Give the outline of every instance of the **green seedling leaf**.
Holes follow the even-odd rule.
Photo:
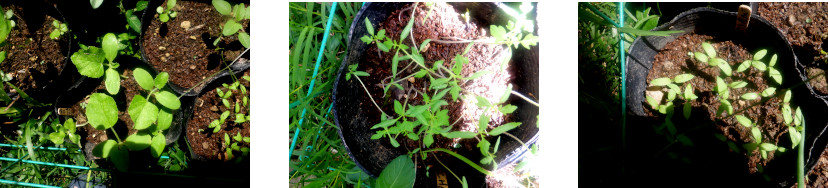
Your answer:
[[[165,87],[169,77],[169,74],[166,72],[162,72],[155,76],[154,83],[155,88],[161,89]]]
[[[786,125],[790,125],[792,122],[793,121],[792,116],[792,111],[789,105],[788,104],[784,104],[782,108],[782,114]]]
[[[373,126],[371,129],[381,128],[385,128],[396,123],[397,121],[397,119],[389,119],[384,121],[383,121]]]
[[[394,137],[389,137],[389,140],[393,147],[395,147],[395,148],[400,146],[400,145],[396,140]]]
[[[695,77],[691,74],[682,74],[680,75],[676,75],[678,76],[674,77],[674,83],[683,83],[688,81]]]
[[[374,140],[376,140],[382,138],[385,134],[385,132],[383,131],[378,131],[376,134],[372,135],[371,139]]]
[[[94,9],[97,9],[102,4],[104,0],[90,0],[91,7]]]
[[[716,53],[715,49],[711,44],[707,42],[703,42],[702,45],[702,47],[706,54],[707,55],[712,58],[714,58],[716,57]]]
[[[166,140],[165,135],[161,134],[157,134],[159,135],[153,136],[150,146],[151,148],[151,153],[154,158],[159,158],[161,155],[164,149],[166,144]]]
[[[672,122],[673,121],[667,120],[666,119],[663,125],[663,126],[667,127],[668,130],[671,135],[675,135],[677,132],[677,130]]]
[[[242,25],[233,20],[227,20],[227,21],[224,25],[224,27],[222,31],[222,34],[225,36],[229,36],[234,34],[238,32],[242,27]]]
[[[664,78],[659,78],[655,79],[650,82],[650,86],[665,86],[671,83],[672,83],[671,79],[666,77],[662,77]]]
[[[477,78],[486,74],[493,73],[490,71],[482,70],[484,71],[480,71],[476,72],[470,76],[463,79],[468,80],[472,80]]]
[[[694,56],[697,60],[701,62],[708,63],[709,59],[708,56],[700,52],[694,52]]]
[[[669,102],[674,100],[677,94],[677,90],[670,89],[668,92],[668,96],[667,101]]]
[[[759,98],[759,95],[756,93],[750,92],[752,93],[747,93],[742,95],[741,98],[744,100],[753,100]]]
[[[425,136],[423,141],[426,147],[430,147],[430,145],[434,142],[433,138],[433,134],[429,133],[427,133],[426,136]]]
[[[250,37],[248,33],[242,32],[238,34],[239,42],[246,48],[250,48]]]
[[[164,90],[155,94],[156,100],[163,106],[172,110],[176,110],[180,108],[180,101],[176,95],[166,90]]]
[[[149,72],[142,68],[135,68],[133,71],[133,76],[135,80],[143,89],[148,91],[153,89],[154,85],[154,81],[152,76],[151,76]]]
[[[680,135],[679,137],[678,135],[678,140],[685,146],[694,146],[693,142],[688,137],[684,135]]]
[[[112,155],[112,150],[116,148],[118,144],[117,141],[113,140],[107,140],[98,144],[97,144],[93,150],[93,155],[98,157],[105,158],[110,158],[108,157]]]
[[[59,145],[63,144],[64,140],[64,139],[66,135],[64,132],[52,132],[54,133],[50,133],[49,136],[50,141],[52,141],[55,145]]]
[[[129,153],[126,147],[121,144],[116,145],[118,146],[112,148],[110,151],[111,151],[110,155],[110,159],[119,171],[124,172],[128,170],[129,164]]]
[[[157,124],[157,130],[161,131],[166,130],[170,127],[171,124],[173,119],[173,115],[170,109],[165,108],[161,108],[158,113]]]
[[[683,106],[684,106],[683,109],[683,114],[685,118],[689,120],[689,119],[691,115],[692,106],[691,105],[689,102],[685,102]]]
[[[792,90],[786,90],[783,100],[784,103],[789,103],[791,99],[792,96],[791,91]]]
[[[769,143],[763,143],[759,145],[762,150],[769,151],[774,151],[778,149],[776,145]]]
[[[148,134],[140,133],[136,133],[127,137],[124,141],[125,144],[127,148],[132,151],[138,151],[143,150],[150,146],[150,145],[152,141],[152,136]]]
[[[106,71],[106,75],[105,82],[106,89],[109,94],[114,95],[118,93],[120,89],[120,75],[117,70],[116,70],[112,68],[108,68]]]
[[[736,72],[742,72],[748,69],[749,67],[750,69],[751,61],[752,60],[746,60],[742,62],[737,68]]]
[[[114,62],[115,57],[118,55],[118,52],[120,48],[120,43],[117,37],[112,33],[107,33],[102,40],[102,48],[104,52],[106,59],[110,62]]]
[[[763,89],[762,96],[765,97],[769,97],[775,94],[776,88],[772,87],[769,87],[764,90]]]
[[[406,155],[402,155],[397,157],[388,164],[376,180],[376,187],[393,187],[408,188],[414,186],[414,182],[416,178],[416,173],[415,169],[414,164],[410,158]]]
[[[496,136],[508,131],[512,130],[512,129],[516,128],[522,124],[521,122],[509,122],[511,123],[504,124],[499,126],[495,128],[491,131],[489,131],[489,135],[491,135]]]
[[[69,133],[75,133],[76,129],[75,127],[76,125],[73,119],[71,118],[70,118],[66,120],[63,125],[63,129],[64,129],[69,131]]]
[[[753,67],[754,67],[762,72],[766,71],[767,69],[766,65],[764,63],[760,61],[755,60],[753,61],[752,62]]]
[[[93,126],[94,128],[99,130],[103,130],[107,129],[111,127],[117,122],[118,118],[118,110],[115,102],[113,98],[105,94],[99,93],[94,93],[89,98],[86,110],[86,114],[89,124]]]
[[[736,120],[742,125],[746,127],[752,127],[752,121],[746,117],[741,115],[735,115]]]
[[[222,121],[222,122],[226,120],[229,117],[230,113],[229,111],[224,111],[220,116],[220,121]]]
[[[681,92],[681,90],[679,86],[675,84],[671,84],[673,83],[667,85],[667,86],[670,90],[678,92]]]
[[[130,116],[134,123],[134,129],[138,130],[142,130],[150,127],[157,119],[159,111],[155,104],[148,102],[143,96],[139,95],[135,95],[128,108],[128,112]]]
[[[372,42],[372,38],[366,35],[367,36],[363,36],[359,39],[361,40],[365,43],[368,44]]]
[[[761,59],[766,55],[767,52],[768,51],[764,49],[759,51],[755,54],[754,55],[753,60],[756,60],[757,61]]]
[[[170,10],[176,5],[176,0],[168,0],[166,6],[167,4],[167,9]]]
[[[646,99],[648,103],[652,108],[653,109],[658,109],[659,102],[657,101],[653,98],[648,95],[647,94]]]
[[[803,120],[802,112],[801,111],[800,107],[797,107],[795,111],[794,122],[794,123],[796,126],[800,126]]]
[[[727,100],[721,100],[720,109],[721,110],[726,110],[727,113],[732,115],[733,113],[733,109],[731,103]],[[717,114],[719,114],[718,112]]]
[[[170,18],[169,13],[163,13],[159,15],[159,20],[162,22],[168,22]]]
[[[741,81],[736,81],[731,83],[730,82],[729,87],[732,88],[736,89],[738,88],[742,88],[746,86],[747,86],[747,82]]]
[[[481,115],[479,118],[479,123],[478,132],[485,132],[483,131],[487,130],[490,119],[490,116],[486,115]]]
[[[801,137],[801,133],[795,128],[791,126],[789,126],[788,129],[789,133],[788,131],[792,144],[792,148],[795,148],[800,142]]]
[[[501,41],[505,40],[507,36],[506,37],[507,31],[503,27],[496,25],[490,25],[490,30],[491,34],[495,39],[497,41]]]
[[[472,138],[476,136],[477,134],[473,132],[463,131],[452,131],[454,132],[443,133],[441,134],[445,137],[450,138]]]
[[[777,61],[777,56],[775,53],[771,58],[769,62],[769,66],[771,67],[775,66],[775,65]]]
[[[698,96],[697,96],[693,93],[692,84],[687,84],[685,88],[684,94],[684,98],[687,100],[694,100],[698,98]]]
[[[376,38],[378,39],[382,39],[386,38],[385,34],[386,30],[384,29],[382,29],[377,33]]]
[[[404,114],[404,110],[400,102],[396,100],[394,100],[394,109],[395,113],[400,114],[398,115],[402,115]]]
[[[232,6],[227,1],[223,0],[213,0],[212,3],[212,4],[220,14],[229,16],[230,15],[232,10]]]
[[[415,19],[410,19],[406,26],[401,33],[400,38],[399,40],[401,41],[405,40],[409,33],[411,32],[413,25]],[[414,45],[416,45],[415,43]]]
[[[769,67],[769,75],[776,83],[781,85],[782,83],[782,76],[780,72],[776,69],[772,67]]]
[[[511,95],[512,90],[512,86],[513,85],[509,84],[506,89],[505,89],[503,94],[501,96],[499,103],[505,103]],[[455,85],[457,84],[452,84]]]
[[[762,141],[762,137],[760,129],[757,127],[755,126],[751,128],[751,132],[754,139],[756,143],[760,143]]]
[[[81,75],[93,78],[99,78],[104,75],[103,62],[105,59],[104,54],[102,49],[93,46],[86,49],[82,49],[74,53],[71,57],[73,64],[77,67],[78,71]]]
[[[389,52],[390,49],[385,45],[387,44],[377,42],[376,44],[378,48],[379,49],[384,52]]]
[[[477,101],[477,106],[481,108],[491,106],[491,103],[485,98],[481,96],[477,96],[477,95],[475,96]]]
[[[509,104],[504,106],[503,106],[499,108],[500,112],[504,113],[505,114],[510,114],[514,112],[517,108],[517,106]]]
[[[716,84],[717,82],[716,89],[717,93],[722,94],[726,91],[728,86],[727,85],[724,80],[720,77],[716,77]],[[726,95],[725,97],[727,97]]]
[[[732,70],[729,64],[730,63],[728,63],[724,61],[722,59],[718,65],[718,66],[721,70],[722,71],[724,72],[726,76],[731,76],[732,74]]]

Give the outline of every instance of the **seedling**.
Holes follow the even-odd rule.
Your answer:
[[[113,33],[108,33],[103,37],[102,44],[102,48],[98,48],[94,46],[90,46],[80,45],[82,48],[71,56],[72,63],[77,67],[78,71],[81,75],[93,78],[99,78],[105,74],[106,75],[105,80],[106,89],[109,94],[114,95],[118,93],[120,89],[120,75],[118,72],[119,63],[114,61],[120,50],[126,49],[127,45],[122,44],[120,39]],[[106,70],[104,72],[104,66],[107,66]],[[103,62],[107,59],[106,63]]]
[[[245,156],[246,158],[249,154],[249,148],[241,145],[242,141],[249,145],[250,141],[250,137],[243,137],[238,131],[235,136],[232,136],[232,140],[230,135],[226,133],[224,135],[224,140],[223,145],[225,152],[225,161],[229,161],[235,159],[235,162],[238,163],[242,161]],[[234,152],[238,154],[239,153],[242,155],[237,157],[237,156],[233,154]]]
[[[76,128],[74,120],[71,118],[66,120],[63,125],[58,124],[56,120],[51,126],[53,132],[49,134],[49,139],[56,145],[63,145],[64,141],[67,136],[72,143],[80,145],[80,136],[74,132],[76,132]]]
[[[66,24],[61,22],[57,20],[54,20],[52,24],[54,28],[51,32],[50,34],[50,38],[54,40],[56,40],[60,38],[64,33],[68,32],[68,28]]]
[[[5,42],[10,34],[12,29],[14,29],[15,25],[15,21],[12,20],[13,15],[14,17],[14,12],[10,9],[4,13],[2,20],[1,18],[0,21],[0,46],[9,44]],[[6,51],[0,51],[0,63],[1,63],[5,60],[6,56]],[[2,7],[0,7],[0,10],[2,10]],[[6,79],[3,80],[6,81]]]
[[[177,16],[177,12],[172,10],[175,6],[176,4],[176,0],[168,0],[166,4],[166,9],[163,5],[156,8],[156,12],[160,15],[158,17],[160,21],[165,23],[169,21],[169,19],[174,18]]]
[[[216,88],[216,92],[218,96],[221,100],[223,105],[228,109],[233,109],[228,111],[223,111],[219,119],[213,120],[208,126],[208,128],[213,128],[212,133],[218,133],[221,129],[223,124],[231,117],[231,113],[233,113],[233,117],[234,123],[239,124],[246,122],[250,120],[249,111],[248,104],[249,106],[249,95],[246,87],[241,85],[239,81],[236,81],[231,84],[223,84],[221,88]],[[235,100],[231,97],[234,93],[234,92],[244,96],[241,101]],[[245,76],[243,78],[249,81],[249,77]],[[240,110],[244,107],[244,111]]]
[[[212,3],[216,10],[221,14],[228,18],[224,24],[222,30],[223,36],[230,36],[238,33],[238,37],[240,42],[245,48],[249,48],[249,39],[250,37],[248,33],[244,31],[244,29],[240,22],[243,20],[250,20],[250,8],[241,3],[231,6],[231,4],[224,0],[213,0]],[[221,37],[213,41],[215,46],[221,38]]]

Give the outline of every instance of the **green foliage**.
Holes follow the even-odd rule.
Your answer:
[[[416,172],[414,164],[410,158],[406,155],[401,155],[390,162],[382,172],[379,176],[376,181],[376,187],[413,187],[416,176]]]
[[[241,3],[231,6],[231,4],[224,0],[213,0],[212,3],[215,9],[221,14],[228,18],[225,22],[222,28],[222,32],[223,36],[230,36],[239,33],[238,37],[240,41],[245,48],[249,48],[249,34],[243,30],[243,26],[240,22],[243,20],[250,20],[250,8]],[[241,30],[243,32],[238,32]]]
[[[104,75],[104,65],[108,67],[105,72],[106,76],[105,82],[107,91],[113,95],[118,93],[120,89],[120,75],[117,70],[119,64],[114,61],[115,58],[121,50],[127,48],[127,45],[121,44],[121,39],[112,33],[107,33],[102,40],[102,48],[98,48],[94,46],[89,47],[82,45],[80,50],[74,53],[70,58],[77,68],[79,73],[84,76],[95,78],[99,78]],[[104,63],[104,59],[106,59],[108,63]]]
[[[67,32],[68,32],[68,28],[66,24],[61,22],[57,20],[53,20],[52,26],[55,28],[51,31],[50,36],[51,39],[56,40],[58,39]]]
[[[104,130],[110,128],[116,124],[118,116],[118,110],[114,99],[108,95],[99,93],[95,93],[90,96],[88,104],[86,110],[86,116],[90,125],[99,130]]]
[[[158,7],[157,6],[156,11],[159,15],[158,17],[161,22],[165,22],[165,23],[169,21],[169,19],[174,18],[177,16],[177,12],[173,10],[176,4],[176,0],[167,0],[166,4]]]
[[[223,84],[222,87],[216,89],[217,96],[222,100],[223,104],[226,108],[231,110],[223,110],[221,115],[219,119],[214,119],[208,126],[208,128],[213,128],[212,133],[217,133],[221,130],[222,126],[221,125],[227,122],[228,118],[233,117],[234,119],[232,122],[236,124],[241,124],[250,120],[248,103],[243,101],[233,100],[232,95],[233,97],[234,92],[240,95],[245,99],[249,98],[249,94],[246,87],[241,85],[238,80],[230,84]],[[241,108],[247,109],[244,111],[240,111]],[[230,116],[232,112],[234,115]]]

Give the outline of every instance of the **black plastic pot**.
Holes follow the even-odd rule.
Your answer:
[[[182,87],[175,83],[171,80],[168,84],[170,88],[179,94],[189,96],[195,96],[200,94],[204,88],[212,82],[225,75],[227,75],[231,72],[237,74],[250,68],[250,57],[249,48],[243,52],[234,60],[230,60],[229,69],[223,69],[218,73],[213,76],[208,78],[201,84],[188,88]],[[155,70],[155,69],[149,61],[145,52],[146,45],[143,42],[143,36],[147,31],[150,22],[154,19],[154,15],[158,14],[155,10],[156,7],[163,5],[166,1],[164,0],[151,0],[148,5],[147,10],[144,11],[141,19],[142,24],[141,35],[138,39],[141,43],[141,55],[143,60]],[[210,1],[202,0],[193,0],[191,1],[210,4]],[[237,1],[229,1],[233,4],[240,3]],[[245,61],[239,61],[237,60],[244,57]],[[249,4],[249,0],[245,3]]]
[[[376,177],[393,158],[408,153],[402,148],[395,148],[390,145],[387,140],[371,140],[370,136],[376,131],[368,129],[381,117],[365,117],[366,110],[375,110],[371,103],[360,104],[362,96],[366,95],[365,91],[356,79],[344,80],[348,65],[366,61],[362,55],[369,46],[358,39],[368,33],[364,24],[352,24],[348,36],[348,53],[344,59],[334,83],[333,94],[333,113],[335,122],[339,128],[339,134],[350,156],[354,160],[358,167],[370,175]],[[511,63],[514,89],[524,95],[532,93],[535,97],[539,97],[538,70],[538,45],[528,50],[522,48],[514,50]],[[511,96],[508,102],[519,107],[513,121],[524,123],[519,127],[509,132],[517,137],[528,145],[532,144],[539,138],[537,122],[538,108],[515,96]],[[449,3],[457,12],[464,12],[468,9],[472,15],[470,19],[484,29],[492,24],[505,25],[510,17],[497,8],[504,5],[500,3]],[[411,3],[366,3],[357,14],[353,23],[362,23],[365,18],[376,24],[382,22],[394,11],[409,5]],[[515,162],[522,158],[528,150],[512,138],[502,139],[496,160],[499,168]],[[481,174],[456,158],[452,157],[439,159],[460,176],[481,178],[469,181],[471,187],[483,183]],[[463,148],[456,152],[474,161],[480,161],[480,152],[473,148]],[[424,183],[420,182],[421,178],[425,178],[426,171],[418,170],[418,186],[430,185],[434,181]],[[369,157],[368,153],[379,153],[390,157],[378,158]],[[431,169],[442,168],[439,164],[435,164]],[[488,140],[494,142],[496,138],[492,137]],[[448,181],[452,185],[457,181]],[[431,179],[435,173],[431,171]]]
[[[752,52],[762,49],[766,49],[779,55],[778,65],[783,75],[784,84],[779,88],[790,88],[805,80],[801,65],[788,41],[770,22],[757,15],[752,16],[748,27],[745,33],[738,33],[733,29],[736,22],[736,13],[707,8],[697,8],[685,12],[677,16],[673,20],[654,29],[659,31],[664,30],[681,30],[685,32],[666,36],[652,36],[640,37],[634,41],[630,48],[626,61],[626,85],[627,99],[626,97],[628,115],[633,119],[647,119],[644,111],[646,83],[647,76],[652,66],[654,57],[667,44],[683,34],[694,33],[712,36],[717,41],[731,41],[746,48]],[[793,96],[792,103],[802,108],[807,123],[806,130],[806,170],[810,170],[814,165],[825,148],[827,140],[823,134],[828,123],[828,118],[824,118],[828,111],[828,101],[817,97],[814,92],[809,90],[810,86],[806,87],[793,87]],[[784,187],[793,185],[795,178],[795,155],[787,155],[778,157],[767,164],[764,170],[766,175],[770,176],[774,184]],[[633,125],[628,122],[628,126]]]

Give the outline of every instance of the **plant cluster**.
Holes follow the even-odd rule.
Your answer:
[[[235,162],[238,163],[242,161],[246,157],[249,155],[249,148],[241,145],[242,141],[249,145],[250,141],[250,137],[243,137],[239,132],[234,136],[230,137],[226,132],[224,135],[224,139],[223,146],[225,149],[225,156],[227,161],[231,160],[236,159]],[[233,154],[235,152],[237,153],[240,152],[242,156],[237,157]]]
[[[80,141],[81,137],[76,133],[76,126],[74,121],[71,117],[63,123],[63,125],[58,124],[56,120],[52,122],[51,127],[54,132],[48,134],[49,139],[56,145],[62,145],[67,137],[72,143],[77,144],[80,148]]]
[[[2,19],[0,19],[0,46],[4,46],[8,44],[6,41],[8,38],[11,32],[15,27],[17,23],[11,18],[15,15],[14,14],[13,10],[10,9],[4,12]],[[7,52],[4,50],[5,51],[0,51],[0,64],[4,61],[7,56],[6,55]],[[5,78],[2,80],[7,81],[12,79],[5,79]],[[0,7],[0,10],[2,10],[2,7]],[[1,71],[0,71],[1,74],[3,72]]]
[[[212,4],[217,11],[228,18],[223,25],[222,32],[223,36],[230,36],[238,33],[238,38],[241,43],[245,48],[249,48],[249,44],[250,38],[249,34],[245,31],[241,23],[244,20],[250,20],[250,8],[246,6],[242,3],[231,6],[231,4],[224,0],[212,0]],[[214,42],[214,46],[218,41],[222,38],[219,38]]]
[[[68,32],[68,28],[66,24],[61,22],[57,20],[53,20],[52,24],[54,28],[50,33],[50,38],[54,40],[57,40],[67,32]]]
[[[163,5],[156,8],[156,12],[160,15],[158,17],[160,21],[165,23],[169,21],[169,19],[174,18],[177,16],[177,12],[172,10],[175,6],[176,4],[176,0],[168,0],[166,3],[166,9]]]
[[[233,109],[234,116],[233,123],[240,124],[246,122],[250,120],[248,103],[249,105],[249,95],[247,90],[245,86],[240,85],[240,83],[238,80],[228,85],[225,83],[221,85],[227,90],[224,91],[220,88],[216,88],[216,91],[219,98],[221,98],[222,104],[228,109]],[[231,115],[231,111],[223,111],[219,119],[213,120],[208,126],[208,128],[213,128],[212,132],[217,133],[222,129],[221,125],[225,123]],[[243,96],[241,101],[232,100],[231,95],[232,97],[234,91],[238,93]],[[243,78],[249,81],[249,76],[243,76]]]
[[[102,48],[100,48],[93,46],[80,45],[81,49],[73,54],[70,58],[80,74],[92,78],[99,78],[105,75],[105,83],[107,92],[113,95],[118,93],[120,89],[120,75],[117,69],[120,65],[119,63],[115,62],[115,57],[118,55],[119,51],[125,49],[127,45],[122,44],[120,39],[113,33],[107,33],[102,40]],[[103,69],[105,65],[107,68]]]

